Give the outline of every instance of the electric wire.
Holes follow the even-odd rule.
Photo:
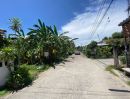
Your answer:
[[[105,17],[111,6],[114,0],[111,0],[110,4],[108,6],[103,15],[99,21],[97,25],[93,31],[92,34],[91,39],[92,39],[97,30]]]
[[[95,29],[96,25],[97,25],[99,20],[100,20],[100,17],[104,7],[107,0],[103,0],[100,4],[99,10],[97,14],[96,18],[91,29],[91,37],[92,35],[92,34]]]

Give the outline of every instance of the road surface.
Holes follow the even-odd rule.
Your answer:
[[[114,63],[114,59],[113,58],[110,58],[106,59],[97,59],[97,61],[102,62],[100,63],[104,64],[105,68],[110,65],[113,65]]]
[[[104,67],[102,63],[95,60],[93,60],[89,59],[82,55],[78,56],[73,55],[64,63],[57,65],[56,69],[51,69],[45,72],[40,74],[38,78],[33,84],[32,86],[28,87],[25,88],[4,98],[5,99],[130,99],[130,87],[128,86],[123,82],[115,76],[104,70]]]

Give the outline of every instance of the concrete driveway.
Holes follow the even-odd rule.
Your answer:
[[[81,56],[74,56],[76,55],[72,56],[64,63],[57,65],[56,69],[51,69],[45,72],[40,74],[38,78],[33,84],[32,86],[28,87],[25,88],[15,93],[11,94],[4,98],[5,99],[130,99],[130,87],[128,86],[123,82],[119,79],[108,72],[104,70],[104,66],[99,62],[98,61],[89,59],[84,56],[80,55]]]

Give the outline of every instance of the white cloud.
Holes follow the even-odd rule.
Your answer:
[[[101,3],[103,0],[89,0],[90,4],[95,5],[96,3],[96,5]]]
[[[63,26],[62,25],[61,31],[70,31],[68,32],[70,33],[66,34],[72,38],[78,38],[80,39],[76,41],[76,45],[80,45],[81,44],[83,45],[89,43],[91,40],[91,33],[90,35],[91,31],[91,26],[92,26],[97,14],[96,10],[92,10],[96,8],[89,6],[91,7],[86,7],[86,12],[82,13],[83,14],[78,14],[77,16],[72,19],[74,20],[72,20]],[[121,31],[121,27],[120,27],[117,25],[127,17],[127,13],[125,12],[126,8],[126,4],[124,3],[120,3],[120,0],[117,0],[117,2],[115,2],[109,11],[109,12],[104,20],[103,20],[102,24],[101,24],[93,38],[93,40],[98,40],[98,38],[97,33],[102,38],[105,36],[110,36],[113,32],[120,31]],[[105,26],[107,21],[108,21],[108,17],[110,18],[110,22],[108,23],[107,27]],[[98,9],[97,7],[96,9]]]

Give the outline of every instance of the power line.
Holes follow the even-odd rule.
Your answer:
[[[102,31],[102,35],[103,35],[107,27],[110,22],[110,21],[109,17],[108,17],[106,22]],[[98,33],[98,38],[99,38],[99,34]],[[99,40],[100,40],[101,39],[99,39]]]
[[[95,20],[93,25],[91,29],[91,34],[92,34],[93,31],[98,23],[98,22],[100,19],[101,14],[105,4],[107,0],[103,0],[100,4],[100,7]],[[92,36],[93,35],[91,35],[91,36]]]
[[[99,34],[97,34],[97,36],[100,42],[100,39],[101,41]]]
[[[128,18],[130,15],[130,0],[127,0],[128,4],[128,10],[127,8],[128,14]]]
[[[114,0],[111,0],[110,4],[109,5],[104,13],[102,17],[95,28],[92,33],[92,35],[91,39],[92,39],[95,33],[99,27],[106,15],[112,4]]]
[[[94,34],[92,36],[92,38],[99,27],[107,13],[110,8],[112,3],[113,3],[114,0],[111,0],[111,1],[108,7],[104,13],[102,17],[99,22],[95,28],[95,29],[92,34]]]

